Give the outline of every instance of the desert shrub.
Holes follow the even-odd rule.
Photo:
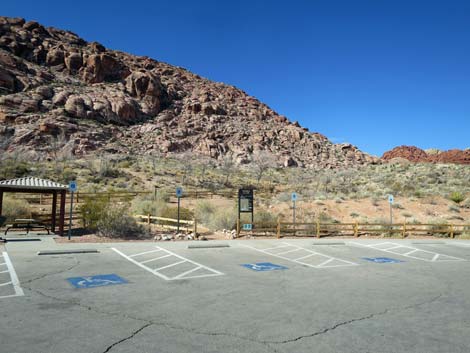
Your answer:
[[[210,221],[217,209],[213,204],[207,201],[200,201],[196,204],[195,213],[197,220],[203,224],[209,224]]]
[[[28,202],[22,199],[14,199],[9,197],[5,197],[3,201],[3,209],[2,213],[6,218],[8,223],[15,220],[13,219],[22,218],[31,218],[31,211]]]
[[[410,213],[408,212],[404,212],[401,214],[404,218],[409,219],[407,218],[411,218],[414,216]]]
[[[359,214],[355,212],[351,212],[350,215],[352,218],[358,218],[360,215]]]
[[[90,230],[96,230],[97,228],[98,221],[103,217],[106,210],[110,205],[110,201],[105,197],[86,197],[83,201],[79,206],[79,211],[81,212],[82,224],[83,227]]]
[[[470,209],[470,198],[467,198],[463,203],[462,201],[461,207],[468,209]]]
[[[446,227],[448,224],[447,220],[439,218],[435,218],[428,221],[429,225],[430,224],[427,228],[431,234],[431,235],[435,235],[439,237],[447,237],[450,235],[447,231],[447,227]]]
[[[276,223],[277,221],[277,216],[274,214],[266,210],[261,210],[263,209],[259,210],[256,210],[254,216],[255,223],[260,223],[264,224],[271,223]]]
[[[392,208],[397,209],[404,209],[404,207],[400,204],[398,203],[394,203],[392,206]]]
[[[0,160],[0,180],[5,179],[10,179],[23,177],[28,175],[31,171],[28,163],[14,158],[8,159]]]
[[[276,200],[280,202],[286,202],[291,201],[291,193],[285,192],[281,192],[276,196]]]
[[[99,236],[114,238],[134,238],[142,236],[144,234],[144,230],[142,226],[138,225],[135,219],[127,213],[129,208],[126,204],[118,205],[120,204],[114,204],[104,210],[96,224]]]
[[[318,221],[321,223],[337,223],[339,222],[327,213],[325,212],[320,212],[318,215]]]
[[[458,213],[460,213],[460,211],[459,207],[458,207],[454,205],[451,205],[448,207],[448,211]]]
[[[237,212],[236,208],[231,209],[223,208],[219,208],[215,213],[212,218],[208,225],[211,230],[217,230],[226,229],[230,230],[236,228]]]
[[[167,206],[165,201],[159,199],[155,200],[148,197],[142,198],[135,198],[132,202],[132,209],[133,213],[141,215],[147,215],[149,214],[155,216],[160,216],[164,213]]]
[[[458,192],[452,192],[449,198],[449,199],[458,204],[459,204],[465,200],[465,196],[462,193]]]
[[[165,207],[161,212],[160,217],[175,219],[177,219],[178,215],[178,208],[176,207]],[[180,219],[183,220],[190,220],[194,219],[194,213],[190,209],[182,207],[180,207]]]

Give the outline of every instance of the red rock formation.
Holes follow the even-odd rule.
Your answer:
[[[211,157],[220,161],[228,152],[240,163],[248,163],[256,151],[266,151],[277,157],[278,165],[320,168],[345,167],[378,162],[377,158],[369,156],[351,145],[336,145],[320,134],[310,132],[280,115],[264,104],[235,87],[210,81],[183,69],[145,57],[140,57],[107,49],[99,43],[88,43],[72,32],[44,27],[36,22],[0,16],[0,135],[2,148],[21,151],[34,151],[38,158],[45,158],[52,153],[51,146],[58,149],[57,136],[76,155],[107,152],[142,155],[157,152],[168,155],[187,152]]]
[[[423,150],[414,146],[400,146],[384,153],[381,160],[389,161],[395,158],[403,158],[416,163],[420,162],[425,163],[441,163],[470,164],[470,150],[460,150],[456,149],[430,154],[428,154]]]

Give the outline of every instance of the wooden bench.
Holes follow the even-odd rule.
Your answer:
[[[7,227],[4,234],[7,235],[7,232],[11,229],[26,229],[27,235],[31,229],[42,229],[47,231],[47,234],[50,234],[49,230],[45,225],[38,221],[33,219],[15,219],[15,221],[11,224],[7,225]]]

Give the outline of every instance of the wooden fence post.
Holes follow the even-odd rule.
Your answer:
[[[403,225],[402,239],[403,238],[407,237],[406,236],[406,220]]]
[[[317,238],[320,238],[320,224],[319,220],[317,220],[316,225],[316,232]]]
[[[240,219],[237,218],[237,231],[236,229],[237,239],[240,235]]]
[[[452,223],[450,226],[450,234],[451,238],[454,238],[454,227]]]
[[[281,238],[281,230],[280,219],[278,216],[277,223],[277,238]]]
[[[193,227],[194,236],[198,235],[197,234],[197,220],[195,217],[193,221],[194,229]]]
[[[356,221],[354,225],[354,236],[357,237],[358,237],[358,222]]]

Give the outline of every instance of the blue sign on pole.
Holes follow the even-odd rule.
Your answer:
[[[85,276],[81,277],[77,277],[67,278],[67,282],[68,281],[76,288],[82,289],[83,288],[90,288],[128,283],[125,279],[122,278],[115,274],[104,274],[106,275]]]
[[[297,193],[293,192],[291,195],[291,200],[293,201],[297,201],[298,197]]]
[[[362,259],[372,262],[377,263],[399,263],[404,262],[404,261],[391,258],[385,257],[381,257],[371,258],[363,257]]]
[[[243,224],[243,230],[252,230],[252,224]]]
[[[278,270],[283,270],[288,269],[287,267],[266,262],[267,263],[260,263],[244,264],[240,265],[246,268],[250,269],[254,271],[260,272]]]
[[[76,192],[78,188],[76,181],[70,181],[69,184],[69,191],[72,192]]]
[[[177,187],[176,190],[176,196],[177,198],[181,198],[183,194],[183,189],[181,187]]]
[[[393,195],[389,195],[388,198],[389,203],[392,204],[394,203],[394,196]]]

